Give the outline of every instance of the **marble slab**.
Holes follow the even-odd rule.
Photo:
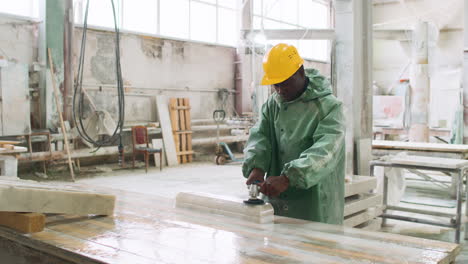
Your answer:
[[[243,200],[231,197],[227,197],[204,193],[186,192],[182,192],[176,195],[176,207],[194,210],[205,213],[215,214],[232,217],[255,222],[256,223],[268,223],[273,222],[274,210],[271,204],[255,205],[248,205],[242,202]]]
[[[31,181],[13,180],[0,180],[0,211],[11,212],[26,212],[49,213],[84,215],[90,214],[101,215],[113,215],[115,204],[115,196],[78,188],[73,188],[73,186],[44,184]]]
[[[49,216],[46,220],[46,227],[43,232],[25,235],[0,227],[0,238],[8,238],[11,244],[33,248],[26,253],[39,252],[36,263],[42,261],[44,256],[56,256],[73,263],[139,263],[143,264],[158,263],[250,263],[255,264],[302,263],[448,263],[454,262],[461,245],[388,233],[375,232],[276,216],[273,222],[261,224],[237,218],[174,207],[174,200],[156,196],[106,188],[101,188],[104,192],[118,195],[115,217],[107,217],[60,215]],[[18,250],[18,256],[26,252]]]

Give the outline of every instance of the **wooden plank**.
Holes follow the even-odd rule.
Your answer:
[[[186,130],[185,115],[185,110],[178,110],[179,116],[180,131],[184,131]],[[181,141],[179,152],[185,152],[187,149],[187,138],[186,134],[179,134]],[[187,161],[187,156],[185,155],[180,155],[182,163],[186,163]],[[178,105],[179,107],[183,106],[183,98],[178,98],[177,101],[178,101]]]
[[[179,135],[180,134],[192,134],[193,132],[194,131],[189,131],[185,130],[187,131],[177,131],[174,133]]]
[[[29,181],[12,181],[0,180],[0,211],[17,212],[57,213],[87,215],[85,214],[108,215],[113,215],[115,204],[115,196],[91,191],[87,191],[76,188],[66,187],[55,184],[53,185],[36,183]]]
[[[396,164],[403,165],[424,166],[433,168],[437,168],[456,169],[466,166],[468,166],[468,160],[459,159],[439,158],[434,157],[414,156],[395,156],[391,159],[391,163]]]
[[[51,80],[54,91],[54,96],[56,105],[56,109],[58,113],[62,132],[64,139],[66,150],[68,161],[69,168],[72,181],[75,181],[74,172],[70,153],[70,149],[67,134],[67,132],[64,125],[64,122],[61,109],[62,106],[60,104],[58,95],[59,93],[56,82],[55,78],[54,67],[51,55],[51,50],[52,49],[48,48],[48,54],[50,70]]]
[[[23,233],[30,233],[39,232],[43,231],[45,224],[45,215],[40,213],[28,213],[6,212],[0,212],[0,225],[8,227]]]
[[[175,144],[175,150],[177,154],[180,150],[180,136],[174,132],[180,130],[179,120],[179,116],[178,111],[174,109],[177,106],[178,102],[177,98],[170,98],[170,113],[172,132]],[[181,157],[176,154],[178,163],[181,163]]]
[[[190,155],[194,153],[194,151],[182,151],[184,152],[180,152],[176,155]]]
[[[382,211],[382,206],[378,206],[376,207],[370,208],[364,211],[350,215],[344,218],[343,225],[347,227],[354,227],[363,223],[369,221],[382,214],[383,210]]]
[[[188,98],[184,98],[184,106],[187,107],[188,107],[188,109],[185,113],[186,126],[186,130],[190,131],[192,130],[191,125],[191,115],[190,111],[191,107],[190,106],[190,102]],[[187,151],[192,151],[192,137],[191,133],[193,132],[190,132],[187,136]],[[188,156],[188,162],[192,162],[193,160],[193,156],[194,155],[190,154]]]
[[[168,166],[173,166],[178,164],[178,161],[176,151],[176,147],[174,139],[172,126],[171,120],[169,115],[169,111],[167,103],[165,97],[161,96],[156,96],[155,100],[156,100],[158,114],[159,120],[161,126],[166,155]]]
[[[468,145],[456,144],[444,144],[434,143],[412,142],[389,141],[385,140],[373,140],[372,145],[372,149],[392,149],[407,150],[424,151],[447,152],[464,153],[468,153]]]
[[[369,193],[369,191],[374,190],[377,186],[377,179],[376,177],[366,176],[354,176],[354,180],[353,177],[351,182],[345,183],[345,197],[353,196],[354,195],[364,193]]]
[[[10,141],[0,140],[0,146],[2,145],[6,145],[6,144],[10,145],[14,145],[22,143],[19,141]]]
[[[189,106],[177,106],[175,107],[171,107],[171,109],[178,110],[188,110],[192,108]]]
[[[383,196],[379,194],[363,194],[356,197],[357,198],[351,197],[346,199],[344,209],[344,215],[345,217],[363,210],[380,205],[382,205]]]

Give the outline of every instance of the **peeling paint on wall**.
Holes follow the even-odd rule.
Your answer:
[[[97,48],[96,53],[91,59],[91,72],[93,77],[98,80],[103,84],[116,84],[115,62],[116,64],[115,53],[115,38],[113,35],[101,34],[97,36]]]
[[[91,68],[92,76],[103,84],[114,84],[116,83],[115,62],[115,57],[106,57],[98,54],[98,55],[93,56],[91,60]]]
[[[144,54],[150,58],[153,58],[162,59],[162,47],[164,42],[163,40],[151,39],[142,39],[141,42],[141,47],[143,54]]]

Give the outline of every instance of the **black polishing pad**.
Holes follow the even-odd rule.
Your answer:
[[[249,199],[247,200],[242,201],[246,204],[253,205],[262,205],[266,203],[261,199]]]

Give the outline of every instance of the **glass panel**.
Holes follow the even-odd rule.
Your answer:
[[[229,10],[230,9],[219,8],[218,11],[218,42],[223,44],[235,46],[237,42],[239,35],[237,23],[237,11]]]
[[[325,5],[320,3],[314,2],[311,0],[305,1],[299,1],[299,25],[309,28],[329,28],[328,13],[328,7]]]
[[[108,1],[94,1],[90,0],[89,3],[88,19],[87,23],[90,25],[94,25],[103,27],[114,28],[114,16],[112,8],[112,4],[110,0]],[[117,25],[119,26],[119,20],[120,14],[119,1],[114,1],[115,9],[115,13],[117,17]],[[85,14],[86,6],[87,1],[83,1],[83,15]]]
[[[299,40],[299,45],[298,50],[300,54],[302,57],[312,59],[324,61],[329,61],[330,59],[328,51],[328,47],[329,41],[327,40]]]
[[[157,0],[123,0],[123,28],[129,30],[149,33],[156,34],[157,28],[157,17],[158,13],[157,6]]]
[[[216,4],[216,0],[198,0],[198,1],[207,3]]]
[[[195,40],[210,42],[216,42],[216,7],[214,6],[196,2],[191,2],[190,11],[190,39]]]
[[[34,17],[38,17],[38,11],[36,15],[33,9],[33,0],[14,0],[6,1],[8,0],[3,0],[1,1],[0,2],[0,12],[8,13],[21,16]]]
[[[261,0],[253,0],[253,9],[254,15],[261,15],[262,13],[262,7],[261,3],[262,4]]]
[[[160,16],[160,34],[179,38],[189,38],[189,2],[186,0],[160,0],[160,9],[161,7]]]
[[[298,7],[297,0],[264,0],[264,16],[274,19],[279,20],[293,24],[298,24]]]
[[[218,4],[219,6],[228,7],[233,9],[237,9],[238,7],[238,3],[240,4],[239,0],[218,0]],[[255,0],[254,1],[254,5],[255,3],[256,2],[260,2]]]
[[[296,40],[268,40],[268,48],[270,48],[277,44],[282,43],[283,43],[295,46],[297,49],[298,47],[298,41]],[[299,53],[302,57],[302,55],[299,50]]]

